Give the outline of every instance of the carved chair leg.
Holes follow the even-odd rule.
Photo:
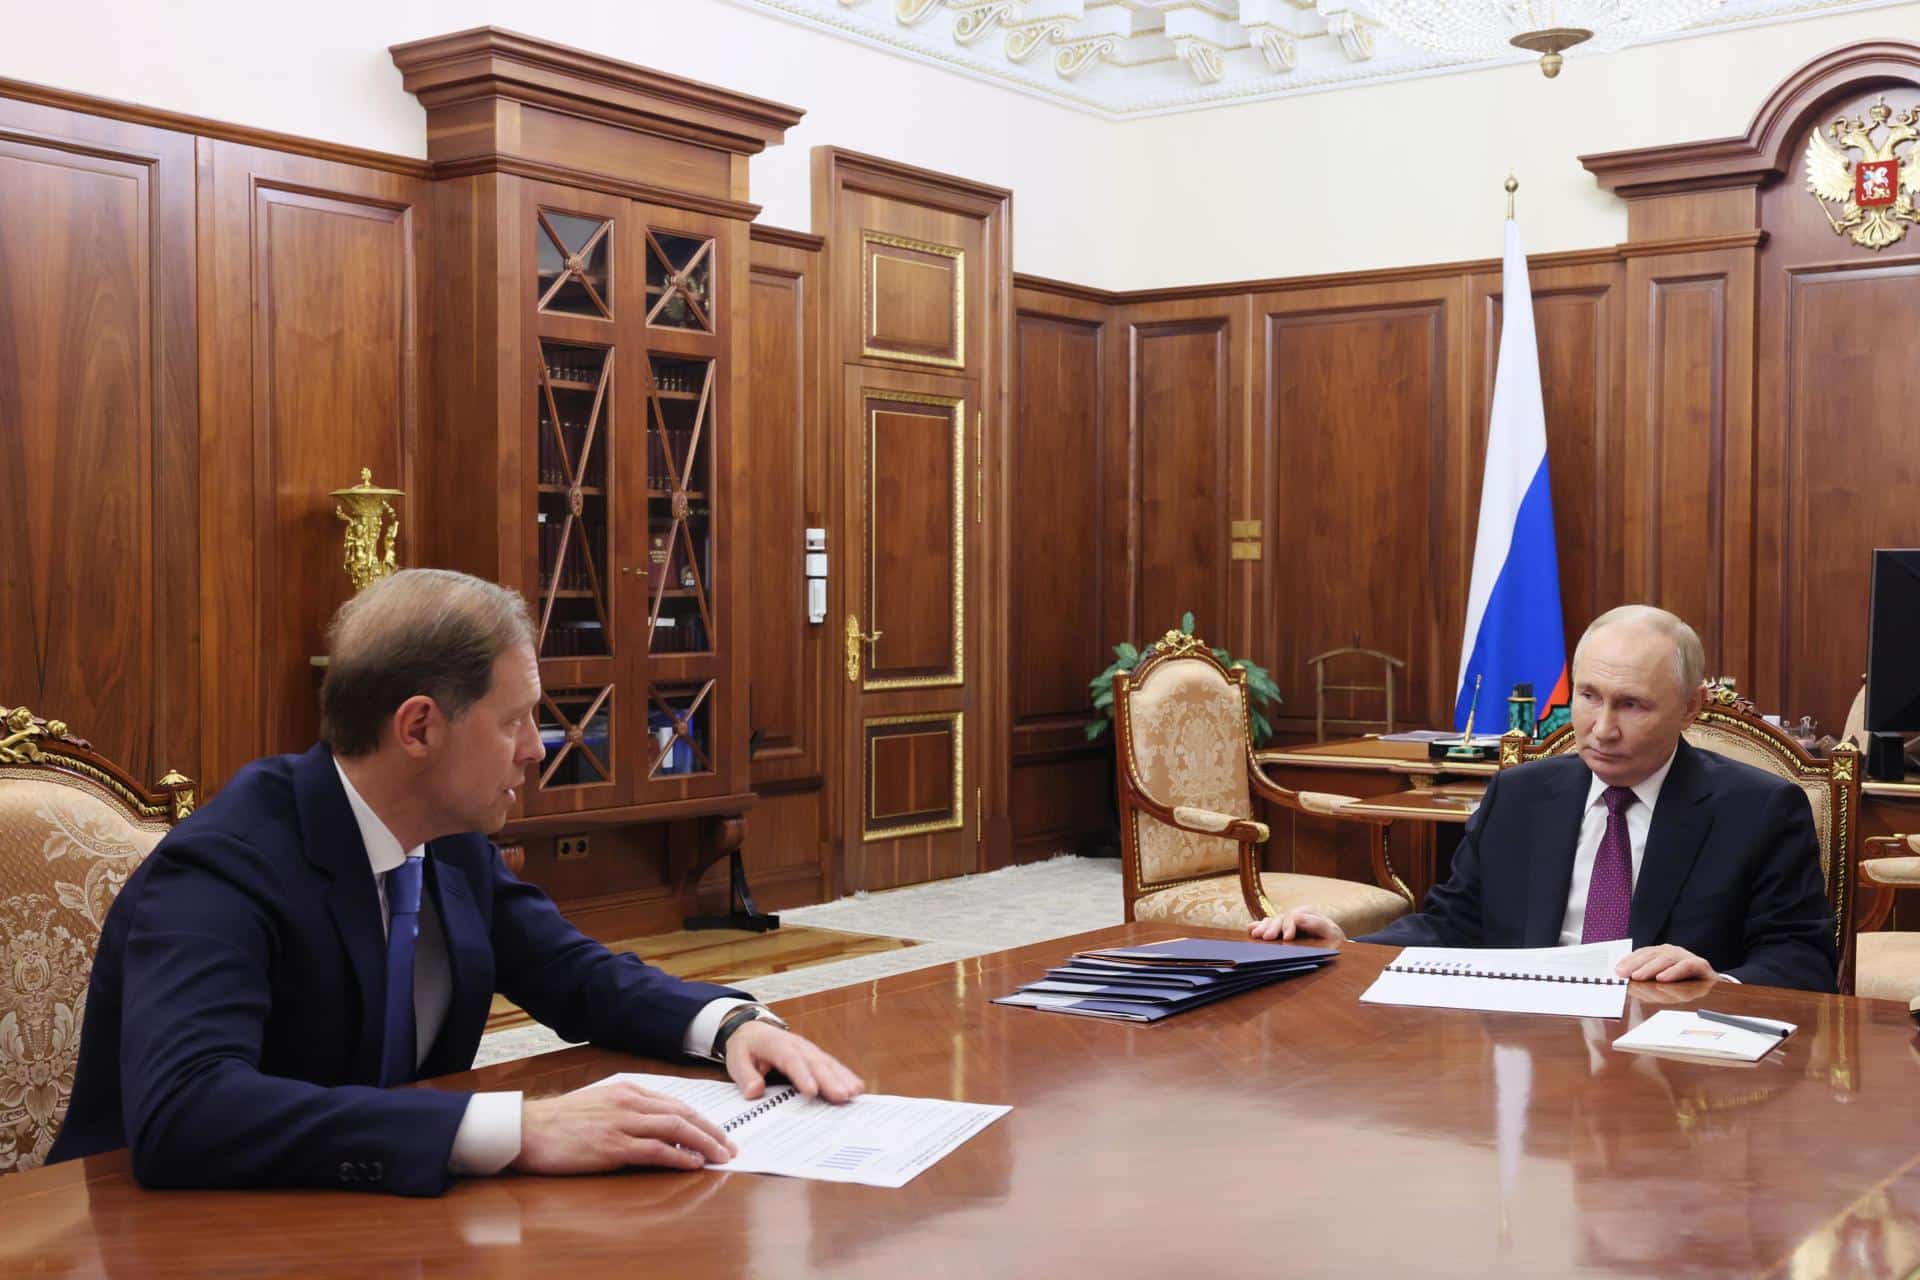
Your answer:
[[[718,915],[686,917],[682,924],[686,930],[729,929],[757,932],[776,930],[780,927],[778,916],[762,913],[755,902],[746,876],[740,846],[743,842],[745,822],[744,817],[729,817],[719,821],[714,832],[716,849],[723,850],[729,861],[729,897],[728,912]]]

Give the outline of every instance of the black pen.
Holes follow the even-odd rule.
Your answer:
[[[1790,1030],[1776,1025],[1749,1018],[1703,1010],[1695,1010],[1696,1015],[1703,1019],[1766,1035],[1772,1035],[1784,1039],[1790,1034]]]

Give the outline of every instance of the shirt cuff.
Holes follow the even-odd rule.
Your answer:
[[[457,1175],[484,1176],[500,1173],[520,1154],[522,1140],[521,1124],[523,1095],[519,1092],[486,1092],[474,1094],[455,1135],[448,1162],[449,1171]]]
[[[1719,980],[1733,983],[1737,985],[1741,985],[1741,980],[1728,973],[1716,973],[1715,977]]]
[[[683,1050],[688,1056],[715,1060],[712,1050],[713,1042],[725,1017],[731,1010],[755,1002],[733,997],[722,997],[711,1001],[703,1007],[688,1026],[683,1042]]]

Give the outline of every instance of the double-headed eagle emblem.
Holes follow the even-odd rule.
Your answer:
[[[1816,126],[1809,138],[1804,160],[1806,189],[1822,200],[1822,209],[1836,234],[1849,235],[1855,243],[1876,250],[1899,241],[1907,231],[1904,224],[1920,221],[1912,196],[1920,192],[1920,158],[1911,147],[1905,156],[1895,155],[1895,148],[1920,137],[1920,106],[1895,112],[1883,100],[1872,105],[1864,119],[1838,118],[1823,131]],[[1884,128],[1885,138],[1876,144],[1871,135]],[[1841,205],[1839,218],[1828,206]],[[1863,154],[1857,159],[1847,153],[1857,149]]]

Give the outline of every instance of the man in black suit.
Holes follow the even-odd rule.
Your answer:
[[[1359,940],[1397,945],[1540,947],[1630,938],[1639,946],[1616,967],[1620,977],[1667,982],[1713,978],[1830,992],[1836,988],[1834,916],[1826,898],[1812,813],[1803,790],[1764,771],[1688,745],[1680,736],[1703,705],[1704,652],[1692,628],[1669,612],[1645,606],[1623,606],[1597,618],[1575,648],[1571,710],[1577,754],[1530,762],[1493,778],[1454,855],[1451,877],[1430,892],[1425,908]],[[1313,908],[1299,908],[1252,925],[1255,938],[1341,941],[1344,932]]]
[[[106,918],[90,985],[74,1089],[53,1162],[129,1145],[136,1177],[149,1186],[333,1186],[431,1196],[458,1174],[595,1172],[637,1164],[692,1169],[734,1154],[726,1135],[684,1103],[621,1083],[554,1098],[392,1087],[471,1067],[495,989],[565,1036],[647,1056],[720,1061],[750,1099],[778,1069],[804,1093],[842,1103],[864,1088],[856,1075],[738,990],[679,980],[599,945],[565,922],[546,895],[512,875],[485,834],[503,826],[528,769],[544,756],[536,718],[542,686],[526,602],[497,585],[442,570],[408,570],[367,588],[335,616],[323,694],[322,743],[302,755],[258,760],[170,833],[130,878]]]

